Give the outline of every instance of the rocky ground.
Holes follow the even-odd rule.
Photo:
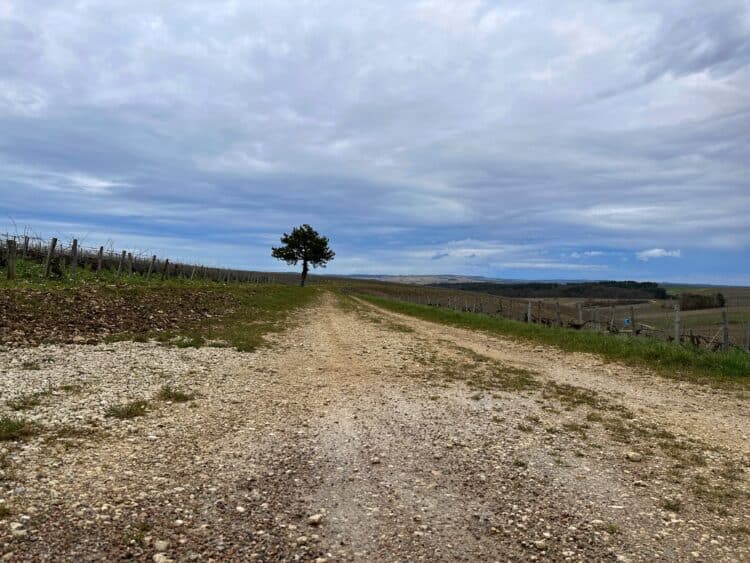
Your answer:
[[[748,499],[748,403],[744,393],[680,383],[581,355],[568,354],[406,318],[327,294],[320,304],[300,312],[293,327],[273,337],[272,345],[249,354],[222,348],[184,349],[149,343],[44,346],[0,351],[0,388],[6,436],[0,456],[0,556],[6,561],[78,561],[132,558],[149,561],[308,560],[492,560],[750,561],[750,503]],[[24,420],[23,427],[6,427],[9,419]]]

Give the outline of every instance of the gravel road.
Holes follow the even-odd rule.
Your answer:
[[[132,559],[147,561],[457,561],[553,560],[654,561],[750,561],[750,502],[748,480],[748,404],[746,394],[673,381],[594,358],[427,323],[326,294],[318,304],[300,312],[290,327],[257,353],[242,353],[224,348],[183,349],[147,343],[48,346],[0,351],[0,414],[36,422],[37,435],[0,445],[0,557],[6,561],[82,561]],[[112,406],[146,400],[141,416],[123,419],[110,416]],[[165,385],[194,395],[185,403],[158,398]]]

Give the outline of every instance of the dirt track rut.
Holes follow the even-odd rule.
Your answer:
[[[25,363],[46,359],[33,380],[63,390],[65,380],[74,378],[78,391],[52,392],[54,399],[29,411],[47,430],[33,440],[8,445],[3,455],[3,499],[10,512],[2,517],[2,548],[5,560],[96,560],[129,557],[144,560],[359,560],[363,561],[440,560],[746,560],[750,557],[747,448],[747,403],[738,395],[662,380],[583,356],[570,357],[546,348],[533,347],[400,317],[327,294],[320,304],[301,313],[296,326],[276,336],[271,346],[249,355],[222,349],[181,350],[149,344],[122,343],[112,346],[68,346],[27,350]],[[100,417],[107,404],[139,397],[152,401],[148,414],[126,422]],[[185,404],[158,403],[151,398],[163,381],[195,391],[197,399]],[[0,354],[5,381],[25,376],[9,352]],[[58,429],[80,426],[98,429],[95,435],[62,434]],[[122,387],[122,369],[136,374]],[[684,409],[697,404],[691,416]]]

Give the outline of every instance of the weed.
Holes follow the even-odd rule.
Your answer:
[[[22,396],[16,399],[7,401],[7,405],[14,411],[30,410],[42,403],[41,399],[44,393],[35,393]]]
[[[613,523],[608,523],[606,527],[606,531],[611,535],[615,535],[620,533],[620,528],[617,524]]]
[[[188,402],[194,398],[194,394],[178,390],[168,385],[164,385],[160,390],[156,396],[157,399],[165,401],[180,402]]]
[[[41,369],[41,365],[36,361],[24,361],[21,366],[23,370],[39,370]]]
[[[529,465],[526,461],[518,459],[514,459],[512,463],[513,467],[525,468]]]
[[[135,401],[121,405],[111,405],[106,411],[106,416],[121,419],[130,419],[147,414],[148,402],[144,400],[137,400]]]
[[[2,417],[0,420],[0,441],[16,441],[33,435],[38,432],[38,425],[23,420],[7,417]]]
[[[660,503],[660,507],[667,511],[674,512],[680,512],[682,508],[682,504],[681,500],[674,498],[664,498]]]
[[[520,422],[517,426],[518,430],[529,433],[533,431],[533,429],[531,426],[521,423]]]
[[[13,512],[6,504],[2,503],[1,505],[0,503],[0,518],[6,518],[13,514]]]

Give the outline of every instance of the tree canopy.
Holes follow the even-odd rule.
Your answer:
[[[280,240],[283,246],[272,248],[272,256],[294,266],[301,261],[303,265],[301,281],[303,287],[310,267],[324,267],[336,255],[329,247],[329,239],[321,235],[308,224],[293,228],[291,234],[284,233]]]

